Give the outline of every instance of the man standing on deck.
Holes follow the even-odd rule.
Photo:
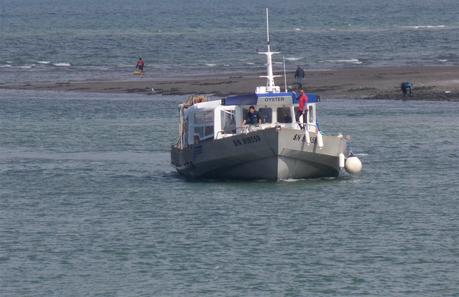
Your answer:
[[[298,88],[302,88],[302,86],[303,80],[305,76],[304,70],[298,65],[296,70],[295,73],[294,77],[296,81],[297,85]]]
[[[305,124],[307,121],[307,108],[308,98],[303,89],[301,89],[300,94],[300,96],[298,100],[298,109],[296,115],[296,120],[301,129],[303,129],[305,128]],[[300,116],[303,116],[303,125],[301,124],[299,120]]]

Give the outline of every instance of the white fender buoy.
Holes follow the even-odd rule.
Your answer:
[[[339,156],[339,166],[340,168],[344,168],[345,166],[345,157],[343,153],[340,153]]]
[[[323,139],[321,132],[318,129],[317,134],[317,143],[320,149],[321,148],[324,146]]]
[[[352,156],[348,158],[347,157],[345,164],[345,168],[348,173],[353,174],[359,173],[362,169],[362,164],[358,157]]]

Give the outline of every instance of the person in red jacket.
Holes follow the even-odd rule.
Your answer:
[[[300,94],[298,101],[298,109],[296,115],[296,120],[299,125],[301,129],[304,129],[304,125],[302,125],[299,121],[300,116],[303,115],[303,124],[307,122],[307,108],[308,98],[306,94],[305,94],[303,89],[302,91],[301,89]]]
[[[136,65],[136,69],[138,69],[141,73],[142,75],[144,72],[144,62],[142,58],[140,57]]]

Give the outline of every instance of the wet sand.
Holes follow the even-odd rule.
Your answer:
[[[459,101],[459,66],[424,66],[422,67],[362,67],[316,70],[307,70],[304,85],[307,92],[316,92],[325,98],[397,99],[420,100],[450,100]],[[224,96],[235,94],[253,93],[256,85],[265,85],[265,79],[257,77],[262,73],[244,74],[235,73],[209,76],[178,77],[174,79],[154,78],[142,78],[126,81],[78,81],[39,83],[0,84],[0,88],[9,89],[72,91],[115,93],[137,93],[170,95],[193,94],[213,94],[217,96]],[[404,98],[400,90],[401,81],[411,81],[414,85],[413,96]],[[288,84],[293,84],[293,73],[287,73]],[[283,78],[277,78],[276,83],[284,88]]]

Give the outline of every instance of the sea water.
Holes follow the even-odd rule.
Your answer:
[[[184,98],[173,96],[0,91],[0,297],[22,296],[296,296],[457,296],[459,289],[459,184],[459,135],[458,104],[451,102],[324,100],[319,105],[319,122],[325,134],[343,133],[352,135],[352,149],[365,164],[362,174],[354,176],[345,174],[335,179],[292,180],[280,182],[185,181],[176,174],[170,164],[169,148],[177,139],[177,106]]]
[[[422,65],[459,65],[459,5],[457,0],[403,0],[368,1],[338,0],[309,1],[299,0],[273,1],[247,0],[195,0],[191,1],[177,0],[164,1],[156,0],[140,0],[133,2],[118,0],[97,1],[89,0],[68,0],[64,1],[46,0],[0,0],[0,83],[15,82],[98,79],[132,79],[132,72],[139,56],[145,59],[146,78],[173,77],[177,75],[214,74],[225,72],[250,72],[264,70],[265,57],[255,52],[265,49],[266,40],[265,25],[265,7],[270,8],[272,49],[283,53],[274,57],[274,71],[282,71],[282,56],[285,56],[287,70],[294,70],[296,65],[319,69],[332,67]]]

